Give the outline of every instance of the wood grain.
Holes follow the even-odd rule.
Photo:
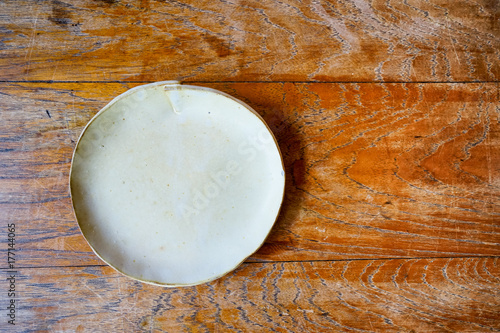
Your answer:
[[[485,332],[500,331],[500,33],[498,0],[331,0],[218,0],[212,1],[190,0],[1,0],[0,5],[0,241],[0,248],[7,249],[7,224],[16,223],[16,327],[7,324],[8,278],[6,250],[0,262],[0,331],[27,332]],[[73,215],[68,190],[68,175],[72,153],[82,129],[93,115],[117,95],[141,83],[174,79],[219,89],[250,104],[266,120],[278,139],[284,159],[287,178],[286,195],[281,213],[265,245],[235,271],[216,281],[195,287],[168,289],[141,284],[119,274],[96,257],[82,237]]]
[[[277,137],[284,159],[287,174],[286,195],[281,214],[266,243],[249,261],[296,261],[375,258],[420,258],[500,255],[500,141],[498,84],[494,83],[443,84],[237,83],[205,83],[245,101],[264,117]],[[0,206],[2,223],[19,223],[19,264],[23,267],[94,265],[100,263],[83,240],[72,213],[67,184],[72,152],[80,132],[93,115],[115,96],[135,85],[120,83],[1,83],[0,88],[0,103],[5,106],[0,115]],[[6,237],[6,230],[0,229],[0,237]]]
[[[500,295],[498,287],[500,280],[500,264],[497,258],[429,259],[363,260],[338,262],[276,263],[247,263],[231,274],[217,281],[196,287],[168,289],[141,284],[124,277],[107,266],[57,267],[20,270],[17,331],[26,332],[61,332],[69,329],[73,332],[330,332],[488,332],[500,330]]]
[[[15,81],[23,80],[120,81],[157,81],[169,79],[196,81],[353,81],[417,82],[498,81],[500,74],[500,26],[498,22],[500,7],[496,0],[460,1],[448,0],[436,2],[420,0],[398,1],[341,1],[282,1],[222,0],[218,1],[106,0],[47,0],[41,1],[5,0],[0,3],[0,80]]]

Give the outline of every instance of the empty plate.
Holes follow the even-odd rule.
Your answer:
[[[285,175],[281,156],[276,140],[262,118],[246,104],[222,92],[209,88],[178,84],[174,82],[159,82],[134,88],[115,98],[90,121],[80,137],[73,156],[70,177],[70,188],[75,214],[82,233],[96,254],[111,266],[125,275],[144,282],[166,286],[183,286],[200,284],[217,278],[231,271],[261,246],[277,218],[284,194]]]

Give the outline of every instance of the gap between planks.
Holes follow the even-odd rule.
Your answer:
[[[491,80],[483,81],[478,80],[476,81],[292,81],[253,81],[249,80],[241,81],[230,81],[232,80],[224,81],[220,80],[216,81],[187,81],[165,78],[165,80],[159,81],[154,81],[150,80],[146,81],[123,81],[119,80],[99,81],[93,81],[81,80],[77,81],[53,80],[0,80],[0,83],[46,83],[50,84],[67,83],[72,83],[76,84],[85,83],[99,83],[106,84],[115,83],[122,84],[145,83],[143,84],[167,81],[177,81],[186,84],[194,84],[231,83],[231,84],[238,83],[284,83],[309,84],[385,84],[476,84],[481,83],[485,84],[500,83],[500,81],[489,81]]]
[[[262,261],[256,260],[246,261],[242,262],[240,266],[246,264],[268,264],[291,263],[303,263],[326,262],[348,262],[371,261],[380,261],[403,260],[424,260],[447,259],[500,259],[500,256],[444,256],[442,257],[399,257],[377,258],[362,258],[344,259],[306,260],[275,260],[271,261],[263,260]],[[16,267],[16,270],[25,269],[41,269],[64,268],[73,268],[96,267],[105,267],[110,265],[104,264],[84,265],[74,265],[52,266],[23,266]],[[0,271],[7,271],[13,269],[4,268],[0,268]]]

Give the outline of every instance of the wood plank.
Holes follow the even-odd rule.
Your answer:
[[[84,267],[56,267],[18,270],[16,283],[17,297],[16,330],[24,332],[67,332],[69,327],[74,332],[330,332],[378,331],[383,332],[486,332],[500,330],[500,294],[498,288],[500,280],[500,264],[497,258],[457,258],[455,259],[369,260],[338,262],[246,263],[229,275],[211,283],[193,287],[169,289],[141,284],[123,276],[106,266]],[[0,327],[8,328],[2,319]]]
[[[423,81],[498,81],[500,77],[500,26],[498,20],[500,7],[496,1],[445,0],[434,3],[422,0],[398,1],[337,0],[333,1],[247,1],[225,0],[214,1],[106,0],[47,0],[41,1],[5,0],[0,2],[0,80],[155,81],[170,79],[197,81],[376,81],[394,82]]]
[[[204,84],[222,90],[248,103],[264,117],[276,135],[283,154],[287,176],[286,195],[280,216],[266,243],[250,260],[257,261],[329,260],[333,259],[492,256],[500,256],[500,138],[498,84],[441,84],[225,83]],[[68,175],[72,150],[83,127],[93,115],[111,99],[133,85],[117,83],[1,83],[0,88],[0,104],[4,107],[0,116],[0,204],[2,225],[18,223],[19,262],[22,267],[89,265],[99,263],[81,237],[72,213],[68,192]],[[5,228],[0,228],[0,238],[7,236]]]

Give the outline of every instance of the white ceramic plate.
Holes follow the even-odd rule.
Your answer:
[[[111,266],[128,276],[144,282],[167,286],[180,286],[200,284],[217,278],[231,271],[261,246],[277,218],[283,197],[285,177],[281,155],[276,140],[262,118],[247,105],[228,95],[217,90],[168,82],[159,82],[134,88],[115,98],[92,119],[82,133],[73,156],[70,177],[70,188],[74,209],[81,231],[96,254]]]

